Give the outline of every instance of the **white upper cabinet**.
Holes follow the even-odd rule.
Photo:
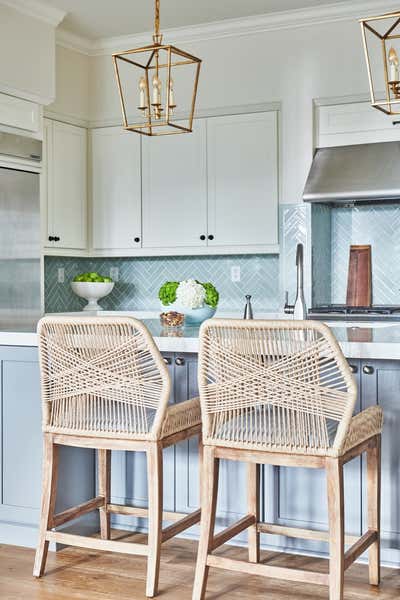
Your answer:
[[[49,120],[45,120],[45,131],[44,174],[46,178],[45,191],[47,214],[47,235],[45,241],[45,246],[52,249],[83,250],[87,249],[87,133],[86,129]]]
[[[93,130],[91,139],[92,171],[92,241],[93,251],[97,251],[126,254],[132,254],[141,247],[141,150],[140,135],[124,131],[119,127],[110,127]]]
[[[190,134],[170,135],[143,139],[142,145],[143,151],[142,179],[143,191],[143,248],[190,248],[207,246],[207,179],[206,156],[206,120],[200,120],[195,123],[194,131]]]
[[[237,251],[276,251],[278,242],[278,129],[276,112],[267,112],[212,118],[208,119],[207,129],[208,141],[208,246],[219,250],[223,247],[235,247]]]
[[[39,105],[25,100],[4,94],[0,94],[0,127],[4,126],[7,127],[19,129],[29,132],[32,136],[37,137],[41,136],[42,124],[42,111]]]
[[[395,116],[387,115],[373,107],[368,103],[350,103],[348,104],[317,106],[315,110],[316,134],[315,147],[327,147],[379,142],[400,141],[400,124],[396,123],[400,120]]]

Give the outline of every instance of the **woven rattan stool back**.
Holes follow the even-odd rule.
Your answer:
[[[309,454],[337,455],[343,446],[356,401],[357,391],[349,366],[329,328],[321,323],[313,321],[251,321],[220,319],[212,319],[202,325],[200,334],[199,383],[204,439],[205,443],[251,449]]]
[[[166,366],[149,332],[141,322],[131,318],[97,317],[46,317],[39,322],[38,328],[43,417],[43,429],[48,432],[122,438],[157,439],[160,434],[170,392],[170,380]]]

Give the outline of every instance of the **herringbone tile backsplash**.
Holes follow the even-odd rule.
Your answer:
[[[333,208],[331,214],[331,228],[332,234],[331,253],[331,297],[333,303],[342,303],[346,301],[347,280],[349,256],[349,248],[351,244],[370,244],[372,248],[372,287],[374,304],[400,304],[400,205],[370,205],[368,206],[356,206],[352,208]]]
[[[104,308],[110,310],[159,310],[158,290],[165,281],[192,278],[205,282],[212,282],[217,288],[220,294],[219,309],[224,310],[243,310],[245,302],[244,295],[248,293],[253,295],[253,308],[260,310],[277,310],[279,301],[279,260],[277,256],[238,256],[229,256],[163,257],[151,258],[87,259],[56,257],[45,257],[45,288],[46,312],[58,312],[80,310],[85,303],[71,291],[70,282],[74,276],[82,272],[95,271],[108,276],[112,267],[119,267],[119,280],[111,294],[99,302]],[[239,266],[241,270],[241,280],[238,284],[231,281],[231,266]],[[58,267],[65,268],[65,283],[57,283]]]

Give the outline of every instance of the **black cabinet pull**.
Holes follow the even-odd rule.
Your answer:
[[[358,371],[358,367],[355,365],[349,365],[350,367],[351,373],[356,374]]]
[[[369,365],[365,365],[364,367],[363,365],[363,373],[368,375],[372,375],[374,373],[374,369],[373,367]]]
[[[51,241],[55,241],[55,237],[53,236],[48,236],[48,241],[53,242]]]
[[[206,236],[204,235],[200,235],[200,240],[204,241],[206,238]]]
[[[178,366],[183,366],[185,363],[185,359],[180,357],[179,357],[175,359],[175,364]]]
[[[56,242],[60,241],[60,237],[56,236],[53,238],[55,242]]]
[[[140,238],[139,237],[135,237],[134,240],[135,243],[139,243],[140,242]]]
[[[214,239],[214,235],[210,234],[209,236],[208,234],[208,240],[213,240]]]

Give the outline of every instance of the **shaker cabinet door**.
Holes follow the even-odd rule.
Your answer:
[[[93,130],[91,138],[92,180],[92,244],[95,251],[120,251],[132,253],[141,247],[141,141],[139,135],[126,132],[121,127],[107,127]]]
[[[49,120],[45,120],[45,150],[44,155],[45,165],[44,169],[46,180],[44,187],[46,196],[47,218],[47,235],[44,246],[57,249],[85,250],[87,245],[87,129]]]
[[[191,134],[171,135],[143,139],[143,165],[142,169],[143,191],[143,248],[152,248],[202,247],[207,245],[207,182],[206,159],[206,124],[203,118],[194,123],[194,129]]]
[[[207,125],[208,193],[208,245],[216,248],[222,246],[264,247],[278,244],[278,129],[276,112],[245,114],[223,117],[209,118]]]

